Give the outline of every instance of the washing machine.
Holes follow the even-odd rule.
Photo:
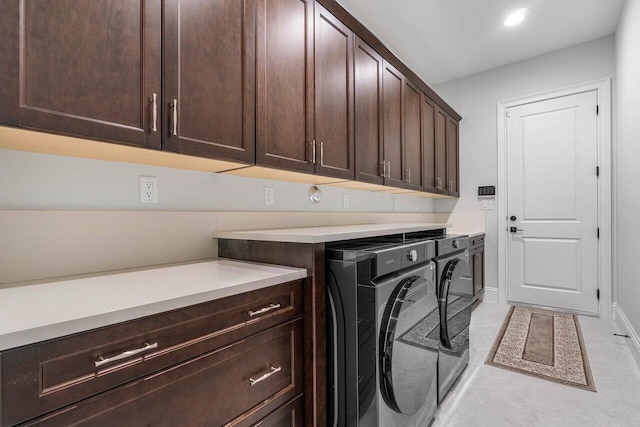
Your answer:
[[[472,308],[475,301],[473,293],[473,281],[470,273],[468,248],[469,244],[468,236],[462,235],[449,235],[436,241],[436,251],[438,308],[440,316],[440,340],[438,366],[438,403],[444,399],[468,364],[469,356],[469,332]]]
[[[431,240],[408,241],[404,239],[394,240],[353,242],[327,248],[327,383],[328,425],[334,426],[393,427],[430,425],[437,407],[437,366],[439,354],[439,317],[436,287],[435,242]]]

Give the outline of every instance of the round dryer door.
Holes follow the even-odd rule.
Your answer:
[[[379,340],[379,366],[381,394],[386,404],[396,412],[407,415],[413,415],[421,408],[430,393],[434,393],[437,377],[437,345],[430,347],[415,337],[423,337],[428,331],[429,325],[436,329],[438,323],[437,300],[435,293],[435,276],[426,277],[415,275],[404,279],[395,287],[388,300],[382,317]],[[434,272],[433,265],[428,272]]]
[[[468,263],[465,256],[460,255],[447,262],[439,278],[438,288],[441,340],[442,348],[457,353],[463,352],[468,346],[469,329],[473,300],[473,284]]]

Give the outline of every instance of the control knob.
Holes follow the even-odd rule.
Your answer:
[[[408,260],[413,262],[417,261],[418,257],[417,251],[415,250],[411,250],[407,252],[407,256]]]

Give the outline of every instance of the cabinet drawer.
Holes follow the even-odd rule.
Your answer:
[[[252,424],[252,427],[301,427],[304,422],[304,401],[303,396],[299,396],[299,397],[283,406],[279,408],[275,411],[256,424]]]
[[[78,334],[8,351],[2,354],[2,371],[3,421],[6,426],[17,424],[70,404],[231,343],[302,315],[302,286],[300,281],[288,283],[225,298]]]
[[[89,426],[93,427],[134,426],[231,426],[248,425],[259,420],[302,393],[303,387],[303,361],[302,320],[299,319],[270,329],[154,374],[117,388],[23,425],[28,426]]]

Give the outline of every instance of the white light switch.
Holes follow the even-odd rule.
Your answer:
[[[482,200],[481,203],[481,209],[484,210],[492,210],[493,208],[493,200]]]

